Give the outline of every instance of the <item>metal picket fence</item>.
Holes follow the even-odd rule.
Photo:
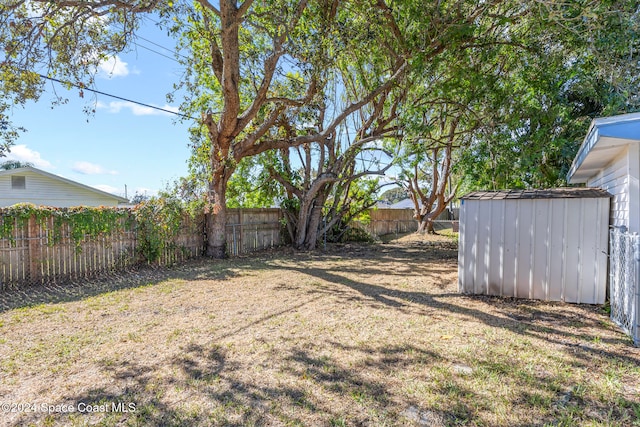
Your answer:
[[[609,271],[611,318],[617,324],[628,334],[632,337],[633,341],[637,347],[640,343],[640,312],[640,288],[639,284],[640,264],[640,236],[636,233],[628,233],[625,227],[610,229],[610,267]]]

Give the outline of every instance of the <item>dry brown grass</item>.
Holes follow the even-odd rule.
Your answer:
[[[127,276],[88,283],[81,287],[37,289],[4,295],[0,307],[0,404],[36,403],[38,411],[0,414],[2,425],[220,425],[310,426],[483,425],[632,425],[640,416],[640,353],[598,307],[462,296],[457,293],[457,251],[450,238],[423,239],[413,236],[383,244],[329,246],[328,251],[309,254],[281,250],[250,257],[215,262],[202,260],[171,270],[143,270]],[[135,403],[135,412],[71,413],[43,413],[41,404],[76,407],[80,404]]]

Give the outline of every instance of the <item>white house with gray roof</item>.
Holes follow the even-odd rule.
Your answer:
[[[15,169],[0,171],[0,207],[6,207],[21,203],[31,203],[36,205],[58,207],[91,206],[116,206],[130,203],[127,199],[91,187],[41,170],[33,167],[23,167]]]

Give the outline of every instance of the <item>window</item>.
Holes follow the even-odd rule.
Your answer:
[[[11,188],[14,189],[26,189],[26,177],[24,176],[12,176],[11,179]]]

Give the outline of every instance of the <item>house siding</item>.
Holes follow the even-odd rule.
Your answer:
[[[589,179],[587,183],[587,187],[594,187],[601,188],[607,191],[612,195],[610,215],[610,224],[617,227],[624,226],[631,229],[629,218],[630,208],[629,192],[630,174],[629,149],[627,149],[596,175]],[[637,229],[632,231],[638,231]]]
[[[84,206],[118,206],[117,199],[93,193],[86,189],[54,180],[42,175],[28,171],[26,171],[19,176],[26,176],[26,189],[12,189],[11,182],[11,176],[0,176],[0,207],[4,207],[11,206],[17,203],[32,203],[38,205],[61,207]]]

